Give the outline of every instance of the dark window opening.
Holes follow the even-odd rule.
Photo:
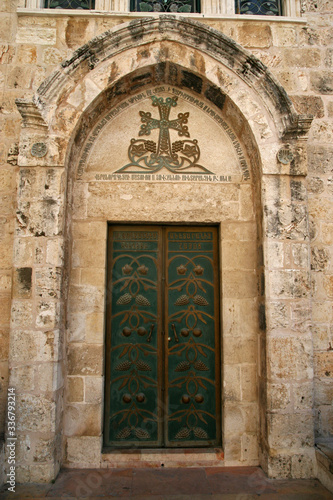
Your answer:
[[[200,0],[131,0],[131,11],[138,12],[169,12],[192,13],[200,13]]]
[[[282,16],[282,11],[281,0],[235,0],[235,8],[236,14],[255,15],[278,16]]]
[[[72,9],[87,10],[91,10],[95,8],[95,0],[45,0],[45,8],[58,9]]]

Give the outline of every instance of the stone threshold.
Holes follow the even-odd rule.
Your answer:
[[[171,467],[219,467],[224,466],[224,454],[222,448],[186,448],[172,449],[167,449],[116,450],[105,450],[102,454],[101,466],[104,468],[116,468]]]

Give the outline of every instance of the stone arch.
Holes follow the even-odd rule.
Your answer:
[[[103,111],[122,103],[124,96],[164,82],[203,98],[216,110],[224,113],[229,122],[240,135],[251,167],[256,193],[255,200],[257,215],[259,246],[258,255],[264,257],[256,266],[261,295],[258,299],[260,327],[259,340],[263,366],[260,380],[261,402],[261,463],[273,475],[279,475],[279,464],[282,458],[292,465],[292,454],[308,462],[312,452],[301,441],[291,442],[290,426],[298,417],[295,412],[277,414],[269,411],[267,399],[274,398],[279,374],[272,355],[274,349],[284,364],[283,369],[292,379],[292,359],[285,358],[286,345],[295,353],[311,355],[310,339],[300,342],[285,328],[283,333],[288,342],[282,344],[272,323],[280,298],[288,302],[288,307],[308,310],[308,294],[294,283],[307,283],[307,266],[285,266],[279,256],[285,254],[288,240],[292,240],[307,251],[307,217],[303,181],[306,170],[305,140],[311,122],[310,118],[296,114],[286,93],[260,61],[223,34],[193,21],[172,16],[161,16],[131,22],[109,31],[82,47],[42,84],[31,102],[18,100],[18,106],[23,118],[19,162],[20,167],[35,169],[43,180],[47,176],[54,190],[52,203],[46,196],[42,202],[26,203],[24,192],[18,201],[21,235],[37,238],[45,237],[46,265],[36,266],[36,290],[50,287],[54,299],[49,305],[54,320],[49,340],[56,348],[58,332],[64,330],[62,322],[62,288],[66,283],[70,254],[63,253],[65,228],[71,224],[67,216],[73,203],[80,203],[80,191],[73,194],[72,185],[69,181],[67,197],[70,205],[65,206],[65,188],[67,173],[73,172],[82,149]],[[59,377],[64,365],[63,346],[53,351],[54,358],[45,360],[48,369],[58,367],[52,376],[58,383],[52,395],[46,394],[43,400],[48,411],[61,406],[62,383]],[[91,445],[90,466],[100,465],[100,440],[86,433],[81,441],[74,435],[68,447],[67,461],[75,465],[82,446]],[[63,459],[62,445],[56,437],[61,433],[61,418],[59,412],[48,425],[55,457],[45,473],[48,478],[53,478]],[[78,364],[93,354],[96,359],[96,370],[100,368],[102,353],[96,346],[92,349],[72,349],[68,354],[69,363]],[[45,143],[48,148],[44,156],[30,156],[31,145]],[[289,162],[277,162],[276,155],[288,140]],[[277,444],[277,436],[281,431],[290,445],[292,452]],[[73,409],[65,417],[68,432],[78,409]],[[271,378],[267,382],[265,362]],[[94,300],[101,300],[102,296],[97,293]],[[93,420],[92,415],[86,414],[86,420]],[[31,398],[31,405],[41,404]],[[14,345],[16,340],[14,330],[12,336]]]

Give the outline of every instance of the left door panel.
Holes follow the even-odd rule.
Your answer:
[[[106,396],[104,445],[122,447],[145,446],[150,447],[161,446],[161,400],[162,365],[158,362],[162,348],[161,341],[162,320],[161,313],[162,288],[160,263],[162,236],[160,228],[145,227],[137,228],[115,226],[109,228],[108,281],[108,296],[106,333]]]

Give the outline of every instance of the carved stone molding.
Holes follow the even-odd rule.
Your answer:
[[[45,130],[47,126],[37,106],[32,101],[25,99],[16,99],[16,104],[19,111],[21,115],[23,120],[21,125],[26,128],[40,129]]]

